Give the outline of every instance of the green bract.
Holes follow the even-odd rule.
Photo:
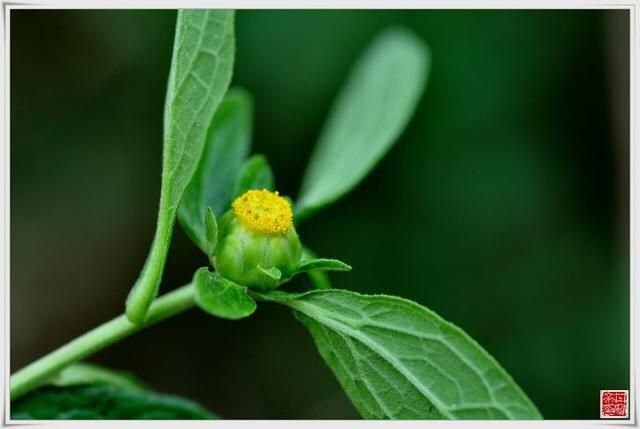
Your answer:
[[[217,223],[218,227],[215,232],[218,245],[209,249],[209,257],[218,274],[224,279],[242,286],[264,291],[274,289],[298,274],[320,270],[349,271],[352,267],[340,261],[325,258],[313,259],[305,255],[293,222],[293,214],[290,200],[266,189],[249,189],[234,199],[231,209],[226,212]],[[256,164],[266,165],[266,161],[257,158]],[[215,219],[209,219],[209,225],[215,223]],[[248,177],[253,176],[242,173],[240,177]],[[257,182],[251,178],[247,183]],[[208,218],[212,217],[213,213],[209,211]],[[244,172],[252,170],[251,165]]]
[[[213,264],[220,275],[241,285],[261,289],[273,289],[294,273],[302,255],[302,248],[296,229],[292,224],[285,233],[273,234],[257,232],[251,229],[239,220],[232,208],[219,219],[219,242]]]

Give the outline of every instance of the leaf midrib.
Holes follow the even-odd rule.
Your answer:
[[[182,134],[183,139],[189,138],[189,132],[197,121],[196,119],[202,111],[211,97],[211,93],[212,87],[211,82],[207,85],[193,70],[194,63],[200,52],[207,53],[215,58],[215,68],[213,74],[214,80],[220,65],[220,57],[216,51],[202,48],[205,30],[210,18],[210,11],[206,10],[203,16],[202,26],[194,26],[198,31],[197,47],[190,58],[189,63],[181,80],[175,87],[174,94],[174,101],[183,90],[189,76],[193,76],[204,88],[206,92],[202,102],[195,111],[195,114],[184,131],[177,124],[172,126],[168,134],[168,139],[175,140],[177,137],[176,133]],[[184,144],[179,145],[180,150],[177,156],[178,160],[169,173],[167,178],[170,183],[174,180],[186,151]],[[228,24],[224,19],[220,23],[226,33]],[[172,119],[174,111],[173,105],[169,115],[169,122],[173,124]]]
[[[453,351],[456,356],[474,371],[487,389],[490,397],[495,405],[493,408],[499,410],[509,418],[514,418],[513,414],[509,412],[505,406],[502,407],[496,400],[493,392],[498,390],[497,387],[494,389],[486,383],[486,379],[482,376],[482,370],[467,360],[457,347],[452,344],[446,342],[445,338],[428,336],[416,331],[405,330],[399,327],[386,325],[372,320],[369,314],[364,325],[393,331],[407,335],[412,335],[425,340],[438,342],[447,348]],[[494,365],[496,369],[504,379],[503,383],[513,389],[515,394],[519,396],[523,400],[523,404],[511,402],[508,407],[516,407],[529,412],[540,413],[510,376],[489,353],[480,346],[462,330],[454,325],[449,324],[451,328],[463,337],[467,337],[467,339],[477,347],[477,351],[486,359]],[[400,298],[395,297],[399,304],[403,305],[403,309],[409,308],[413,310],[428,314],[430,318],[445,323],[437,314],[413,302]],[[362,325],[362,322],[343,316],[341,322],[347,325]],[[349,310],[349,308],[341,303],[334,300],[330,304]],[[390,297],[387,295],[372,295],[380,297]],[[377,316],[382,313],[376,313]],[[385,311],[392,311],[388,309]]]
[[[452,407],[447,406],[420,383],[414,375],[400,362],[387,352],[375,341],[349,326],[349,319],[334,316],[329,318],[322,316],[323,310],[319,307],[297,300],[286,302],[291,307],[303,313],[307,316],[343,335],[349,335],[382,357],[410,382],[416,388],[435,406],[441,414],[449,419],[457,418],[450,410],[456,411],[461,408],[475,408],[481,405],[474,403],[462,404]],[[486,380],[478,371],[477,367],[469,364],[467,360],[462,357],[457,349],[446,343],[440,337],[431,337],[384,325],[373,324],[369,319],[368,325],[396,331],[401,333],[439,342],[452,351],[479,376],[493,401],[488,403],[481,403],[486,409],[486,404],[510,418],[514,417],[509,411],[496,402],[493,393]],[[446,373],[443,374],[449,378]]]
[[[426,335],[420,332],[411,330],[407,330],[397,326],[391,326],[372,320],[370,316],[366,318],[364,325],[396,332],[410,336],[413,336],[428,341],[433,341],[439,343],[451,351],[468,367],[476,374],[481,381],[493,403],[496,403],[492,388],[487,382],[480,369],[466,358],[457,348],[451,344],[444,341],[442,337]],[[335,317],[346,325],[357,325],[359,322],[353,320],[345,317]],[[333,305],[341,306],[342,305],[333,301]],[[446,377],[451,379],[450,376],[441,371]],[[459,386],[458,382],[454,380],[455,384]]]
[[[425,389],[411,373],[399,362],[382,349],[376,342],[369,339],[345,324],[336,323],[333,319],[327,318],[320,316],[321,311],[309,311],[307,307],[312,307],[305,304],[300,301],[293,301],[286,303],[291,307],[303,313],[307,316],[326,326],[331,328],[340,333],[348,335],[356,339],[364,345],[382,357],[407,379],[433,404],[434,404],[443,415],[450,419],[454,419],[456,417],[449,413],[445,405],[429,391]]]

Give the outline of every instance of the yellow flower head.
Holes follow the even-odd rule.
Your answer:
[[[244,226],[255,232],[265,234],[284,234],[292,225],[293,214],[289,202],[280,196],[278,192],[271,192],[264,189],[262,190],[249,190],[234,200],[232,206],[234,213]]]

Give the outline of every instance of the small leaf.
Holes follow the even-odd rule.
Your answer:
[[[257,269],[276,281],[280,281],[282,277],[282,273],[281,272],[278,268],[274,267],[268,268],[264,268],[259,265],[258,264]]]
[[[18,420],[68,420],[151,419],[171,420],[176,419],[216,419],[215,415],[196,403],[180,397],[155,393],[150,391],[125,389],[114,385],[80,385],[61,387],[44,387],[28,394],[24,397],[11,403],[11,418]]]
[[[246,161],[238,175],[234,188],[232,200],[243,194],[250,189],[261,189],[274,190],[274,178],[272,170],[264,156],[257,154],[259,155],[254,155]]]
[[[216,218],[211,208],[208,207],[205,221],[206,239],[206,246],[207,254],[210,258],[214,256],[217,245],[218,239],[218,228]]]
[[[399,29],[392,29],[384,32],[377,38],[356,65],[337,99],[320,137],[304,176],[299,199],[296,206],[296,216],[298,220],[331,203],[347,193],[361,181],[391,147],[407,124],[424,89],[429,63],[429,55],[426,46],[410,32]]]
[[[203,154],[197,169],[181,201],[178,216],[180,223],[194,243],[198,245],[203,252],[208,253],[204,221],[207,208],[211,207],[215,215],[219,217],[228,208],[235,180],[250,149],[252,114],[252,100],[250,96],[245,90],[238,88],[231,88],[216,113],[210,125]]]
[[[403,298],[380,295],[369,296],[341,290],[322,290],[300,294],[272,293],[255,295],[264,299],[280,302],[294,309],[298,318],[310,331],[323,358],[331,368],[347,394],[363,417],[371,419],[540,419],[541,415],[533,404],[507,373],[483,348],[460,329],[424,307]]]
[[[318,289],[332,289],[331,283],[328,276],[326,272],[319,270],[312,270],[306,272],[306,273],[312,284],[313,288]],[[316,257],[315,253],[310,249],[306,247],[303,247],[302,261],[313,259]]]
[[[145,390],[144,386],[139,380],[129,373],[102,367],[97,365],[81,362],[77,362],[66,367],[59,372],[53,377],[43,384],[61,387],[88,384],[107,384],[128,390]]]
[[[247,317],[255,311],[256,307],[256,303],[247,293],[247,288],[222,277],[219,274],[210,272],[205,266],[196,271],[194,276],[195,290],[195,301],[198,306],[205,311],[217,317],[234,320]]]
[[[231,80],[235,48],[234,29],[234,11],[216,10],[178,10],[173,54],[165,104],[164,127],[164,142],[160,199],[156,229],[151,249],[139,278],[130,292],[126,302],[126,316],[133,324],[141,324],[145,319],[149,307],[158,292],[171,239],[179,203],[199,163],[205,143],[208,128]]]
[[[293,273],[294,275],[299,273],[311,271],[315,270],[336,271],[350,271],[352,267],[339,260],[322,258],[317,258],[315,259],[302,260],[295,269]]]

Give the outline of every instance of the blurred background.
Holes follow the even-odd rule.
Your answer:
[[[628,233],[629,97],[629,16],[627,11],[244,11],[236,13],[237,53],[233,84],[247,88],[255,97],[254,151],[265,153],[275,170],[278,190],[295,197],[304,168],[332,102],[355,59],[381,29],[400,24],[416,32],[432,49],[432,69],[427,90],[406,132],[376,170],[352,194],[302,225],[298,233],[319,254],[347,261],[355,270],[331,276],[335,286],[367,293],[389,293],[415,300],[466,330],[503,365],[549,419],[598,419],[599,389],[629,389],[629,244]],[[152,239],[159,193],[162,143],[162,112],[172,46],[176,11],[11,11],[11,372],[100,323],[123,312],[124,301],[143,264]],[[238,322],[223,321],[193,310],[147,330],[95,355],[90,361],[133,372],[153,389],[192,398],[225,418],[358,418],[357,413],[316,351],[311,337],[286,309],[262,303],[255,316]],[[189,282],[195,269],[208,262],[177,227],[161,292]]]

